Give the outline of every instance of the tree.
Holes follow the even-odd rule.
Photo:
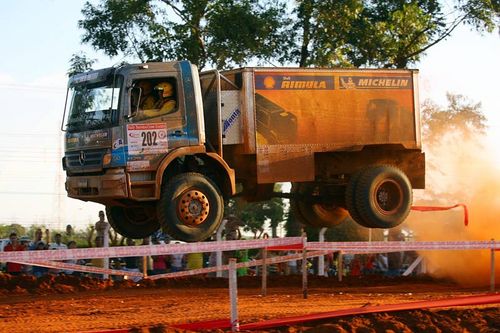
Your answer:
[[[443,135],[453,132],[458,133],[462,138],[467,139],[477,135],[481,135],[485,133],[487,119],[482,112],[481,107],[481,103],[475,103],[471,101],[463,95],[447,93],[448,106],[444,108],[427,99],[423,104],[421,110],[423,129],[423,136],[427,143],[432,145],[439,141]]]
[[[482,138],[485,133],[487,121],[481,110],[481,103],[476,103],[461,95],[447,93],[448,104],[443,107],[429,100],[424,102],[421,109],[422,121],[422,141],[425,147],[426,155],[426,180],[425,201],[442,202],[462,202],[470,200],[482,176],[480,170],[475,169],[483,164],[482,155],[487,156],[488,152],[484,150]]]
[[[68,70],[67,74],[70,78],[74,75],[88,71],[92,69],[92,65],[97,61],[94,59],[90,59],[83,53],[79,54],[73,54],[70,60],[70,67]]]
[[[0,237],[7,238],[9,237],[10,233],[14,232],[16,233],[18,237],[25,236],[26,234],[26,228],[21,225],[16,223],[13,223],[9,225],[0,225]]]
[[[294,28],[297,32],[288,60],[297,63],[300,67],[315,66],[355,66],[396,67],[403,68],[418,61],[423,53],[433,46],[445,39],[461,24],[466,24],[478,30],[491,32],[499,25],[500,5],[499,1],[479,0],[455,0],[452,9],[444,7],[444,2],[436,0],[412,0],[408,1],[394,0],[371,1],[363,0],[343,0],[335,1],[299,0],[295,9],[296,18]]]
[[[244,230],[254,232],[254,237],[258,238],[259,233],[263,232],[265,223],[269,221],[272,232],[272,238],[277,237],[277,228],[280,223],[284,221],[284,211],[283,200],[280,198],[273,198],[268,201],[249,203],[241,213],[241,218],[245,224]]]
[[[235,64],[241,65],[253,58],[264,60],[279,56],[286,37],[282,30],[287,26],[284,5],[277,0],[273,1],[239,0],[182,0],[103,0],[96,6],[87,1],[82,11],[84,19],[79,21],[79,26],[84,29],[82,41],[91,45],[96,49],[104,51],[108,56],[122,55],[138,59],[143,62],[150,61],[188,60],[202,68],[208,65],[215,65],[221,69]]]

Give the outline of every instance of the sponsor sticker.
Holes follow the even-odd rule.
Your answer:
[[[340,89],[412,89],[412,81],[411,77],[407,76],[406,77],[386,76],[340,76],[339,79],[340,85]]]
[[[265,74],[260,74],[255,76],[255,85],[257,90],[334,90],[334,81],[333,76],[319,75],[311,75],[307,76],[303,75],[287,75]]]
[[[167,132],[167,127],[165,123],[153,123],[151,124],[131,124],[127,125],[128,152],[130,155],[163,153],[167,151],[168,147]]]

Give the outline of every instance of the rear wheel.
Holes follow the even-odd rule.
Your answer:
[[[364,220],[361,216],[358,211],[358,207],[356,205],[355,196],[356,190],[362,171],[357,171],[359,172],[354,173],[350,179],[346,189],[346,196],[345,194],[346,202],[346,206],[350,216],[353,221],[364,227],[371,228],[373,227]]]
[[[161,197],[158,203],[157,210],[160,223],[165,232],[175,239],[192,242],[205,240],[213,234],[222,220],[223,214],[223,199],[219,189],[210,179],[203,175],[198,173],[184,173],[174,177],[163,185]]]
[[[392,228],[402,223],[408,215],[410,211],[412,202],[412,190],[410,182],[405,174],[397,168],[383,165],[367,169],[360,176],[355,189],[354,198],[355,208],[362,220],[370,226],[376,228]]]
[[[148,205],[138,205],[136,206],[123,207],[121,206],[106,206],[106,212],[108,220],[111,226],[115,230],[120,234],[126,237],[135,239],[142,238],[149,236],[156,231],[160,229],[160,225],[157,217],[155,207]]]
[[[320,190],[319,185],[303,183],[294,183],[293,185],[292,192],[298,194],[298,198],[291,201],[291,208],[293,211],[295,216],[302,224],[317,227],[331,227],[339,224],[348,216],[348,212],[345,209],[334,203],[329,204],[323,203],[318,203],[313,201],[314,196],[318,196]]]

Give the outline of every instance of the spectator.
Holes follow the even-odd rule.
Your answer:
[[[67,259],[69,260],[65,260],[64,262],[72,264],[85,265],[85,260],[81,259]],[[79,276],[81,275],[81,272],[79,272],[72,270],[65,270],[64,273],[68,275],[72,275]],[[77,245],[75,241],[69,241],[69,242],[67,245],[68,249],[76,249],[77,247]]]
[[[139,268],[139,258],[137,257],[124,257],[123,260],[125,264],[124,270],[135,272],[140,272]],[[126,241],[126,245],[129,246],[135,246],[135,243],[133,239],[127,237]],[[139,281],[142,278],[138,277],[134,277],[131,279],[135,282]]]
[[[400,275],[403,261],[403,252],[389,252],[387,255],[388,265],[388,269],[386,275],[390,277],[395,277]],[[405,241],[405,235],[400,231],[396,230],[389,233],[389,241]]]
[[[375,265],[375,257],[373,254],[369,254],[366,258],[365,264],[363,268],[362,273],[365,275],[371,275],[374,273]]]
[[[141,259],[141,264],[140,269],[143,273],[152,274],[153,266],[152,257],[150,256],[143,256]],[[145,237],[142,242],[141,245],[150,245],[150,237]],[[145,273],[144,271],[145,269]]]
[[[167,261],[168,257],[165,255],[155,255],[157,256],[152,256],[153,264],[153,269],[152,274],[162,274],[167,273]],[[153,238],[152,240],[153,244],[157,245],[161,244],[160,243],[157,238]]]
[[[242,249],[236,251],[238,262],[247,262],[249,261],[248,250],[249,249]],[[246,276],[248,273],[248,268],[246,267],[242,267],[237,269],[237,275],[240,276]]]
[[[226,222],[227,221],[224,228],[225,238],[227,240],[237,240],[241,238],[241,234],[239,228],[239,227],[244,225],[243,221],[237,217],[233,215],[230,215],[225,218]]]
[[[286,269],[286,275],[294,275],[298,274],[297,264],[297,260],[291,260],[286,263],[287,265],[285,269]],[[293,251],[293,250],[287,252],[287,255],[292,255],[297,254],[297,251]]]
[[[49,270],[48,268],[40,266],[33,266],[32,270],[32,274],[36,277],[38,278],[42,276],[47,274]],[[40,240],[36,245],[33,250],[46,250],[49,248],[48,247],[44,242]]]
[[[186,266],[188,270],[203,268],[203,253],[188,253],[186,257]]]
[[[67,248],[66,244],[62,243],[62,235],[59,233],[58,232],[55,236],[55,242],[49,244],[49,250],[66,250]],[[56,269],[52,269],[48,271],[51,273],[56,274],[63,272],[64,271]]]
[[[35,231],[34,238],[33,240],[29,245],[28,249],[31,250],[36,250],[38,246],[38,243],[42,241],[43,233],[41,228],[37,228]]]
[[[99,267],[104,267],[104,258],[93,258],[89,261],[92,266]],[[103,247],[103,241],[102,237],[98,236],[96,236],[94,241],[95,247]]]
[[[54,243],[50,243],[49,248],[51,250],[62,250],[67,249],[67,245],[63,243],[62,242],[62,235],[59,233],[58,232],[55,236],[55,241]]]
[[[185,261],[185,257],[183,253],[176,253],[178,254],[173,254],[170,256],[171,268],[171,272],[176,272],[183,271],[184,269]],[[175,242],[175,244],[180,244],[179,242]]]
[[[96,236],[101,237],[104,241],[104,239],[106,232],[109,232],[109,224],[103,219],[105,219],[105,215],[103,210],[99,211],[99,219],[95,224],[95,230],[97,234]]]
[[[356,277],[360,277],[361,275],[361,271],[362,269],[360,261],[356,256],[354,256],[350,263],[350,272],[351,276]]]
[[[22,245],[21,245],[15,232],[13,232],[9,235],[10,243],[5,246],[4,249],[5,252],[16,251],[24,251],[27,249]],[[21,275],[23,271],[23,265],[18,263],[8,262],[7,263],[6,267],[6,271],[8,274],[15,275]]]
[[[63,242],[67,244],[69,248],[69,242],[73,239],[74,233],[73,228],[69,223],[66,227],[65,234],[64,232],[63,238]]]

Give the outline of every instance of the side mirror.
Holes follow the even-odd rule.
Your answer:
[[[137,115],[139,108],[139,101],[141,100],[142,94],[142,89],[139,87],[132,86],[129,88],[130,104],[130,110],[129,114],[124,116],[125,119],[129,120],[133,118]]]

